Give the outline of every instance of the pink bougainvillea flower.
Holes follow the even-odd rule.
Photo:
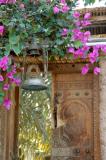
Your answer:
[[[74,53],[74,58],[82,57],[83,55],[82,49],[81,48],[77,49]]]
[[[101,49],[105,54],[106,52],[106,45],[102,45],[101,48]]]
[[[4,30],[4,26],[2,25],[0,25],[0,36],[3,36]]]
[[[84,75],[88,73],[89,69],[89,65],[87,63],[82,69],[81,73],[83,74],[81,75]]]
[[[15,4],[16,2],[16,0],[0,0],[0,4]]]
[[[4,90],[8,90],[10,86],[9,84],[4,84],[3,89]]]
[[[6,0],[0,0],[0,4],[5,4],[6,2]]]
[[[61,35],[63,36],[67,36],[68,32],[68,29],[67,28],[63,28]]]
[[[93,52],[95,51],[92,52],[88,55],[89,59],[92,64],[95,62],[96,62],[97,59],[99,55],[98,56],[98,52]]]
[[[16,65],[13,65],[12,68],[11,72],[13,73],[11,74],[15,74],[16,72]]]
[[[74,48],[70,47],[68,49],[68,53],[74,53],[75,52]]]
[[[81,23],[82,27],[85,27],[91,25],[91,22],[87,20],[82,20]]]
[[[89,46],[84,45],[82,48],[83,53],[84,52],[88,52],[90,48]]]
[[[11,104],[12,104],[10,99],[6,98],[4,98],[3,105],[7,110],[9,110],[11,106]]]
[[[16,84],[18,87],[21,83],[21,79],[19,78],[13,78],[12,77],[11,82]]]
[[[85,31],[81,40],[84,44],[87,42],[88,42],[88,40],[90,37],[91,33],[88,31],[86,31],[86,33]]]
[[[68,5],[67,4],[63,6],[61,10],[63,14],[64,13],[67,13],[70,9]]]
[[[99,74],[101,70],[100,67],[95,67],[94,70],[94,74],[97,75]]]
[[[76,27],[81,27],[81,22],[80,21],[76,21],[75,23]]]
[[[93,46],[93,52],[97,52],[98,54],[98,52],[101,47],[100,45],[97,45]]]
[[[54,6],[53,9],[54,14],[58,14],[60,11],[61,10],[57,7],[59,6]]]
[[[87,13],[84,15],[84,19],[88,20],[89,19],[91,18],[91,13]]]
[[[7,65],[9,60],[9,57],[8,56],[4,56],[1,60],[2,60],[3,64]]]
[[[19,6],[20,9],[24,9],[25,7],[24,3],[21,3]]]
[[[4,79],[2,75],[0,75],[0,81],[1,83]]]
[[[13,79],[13,73],[11,72],[9,72],[6,74],[9,79]]]
[[[81,29],[74,29],[72,30],[73,34],[72,39],[75,40],[81,40],[81,42],[84,38],[84,33],[79,30]]]
[[[90,31],[86,31],[85,33],[84,31],[84,36],[88,38],[92,35],[91,34]]]
[[[77,11],[76,10],[73,14],[73,17],[77,19],[80,17],[80,13]]]
[[[5,66],[1,69],[4,71],[6,71],[8,68],[8,66]]]
[[[60,3],[65,4],[66,4],[66,0],[60,0]]]
[[[8,56],[4,56],[1,60],[0,58],[0,68],[4,71],[8,68],[8,64],[9,60]]]
[[[15,4],[16,2],[16,0],[7,0],[6,3],[11,4]]]

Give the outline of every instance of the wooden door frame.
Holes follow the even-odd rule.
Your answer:
[[[94,129],[94,160],[101,160],[101,156],[100,141],[100,121],[99,110],[100,104],[99,97],[100,99],[99,90],[99,76],[93,75],[93,113],[94,119],[93,123]]]
[[[100,139],[100,124],[99,109],[100,105],[99,98],[100,98],[99,91],[99,76],[94,75],[92,72],[92,68],[89,72],[93,74],[93,120],[92,124],[93,122],[93,126],[94,132],[93,130],[94,146],[94,160],[101,160],[101,156]],[[51,65],[50,68],[52,71],[53,82],[52,85],[52,93],[53,95],[52,100],[54,100],[55,96],[54,87],[55,89],[55,75],[58,74],[63,74],[67,73],[65,74],[80,73],[81,71],[81,67],[82,69],[83,64],[79,63],[80,64],[56,64],[55,66]]]
[[[93,79],[93,104],[94,108],[93,113],[93,117],[94,121],[92,122],[94,127],[94,160],[101,160],[100,142],[100,133],[99,129],[100,127],[99,110],[99,96],[100,98],[99,91],[99,76],[95,76],[94,74]],[[18,148],[18,139],[19,117],[19,87],[15,87],[15,95],[14,93],[15,103],[16,101],[14,108],[14,112],[13,110],[14,116],[13,136],[13,140],[12,142],[10,136],[9,138],[8,130],[12,129],[8,127],[10,127],[9,118],[13,118],[9,116],[12,114],[8,113],[7,114],[7,118],[6,141],[6,160],[9,160],[11,148],[7,148],[12,145],[13,150],[12,152],[16,154],[17,154]],[[77,67],[74,67],[70,64],[59,64],[57,65],[53,65],[49,66],[50,70],[52,73],[52,77],[53,77],[58,73],[80,73],[82,65],[83,64],[76,64]],[[52,82],[52,92],[54,96],[54,85],[55,85],[53,81]],[[53,101],[53,96],[52,99]],[[10,110],[9,112],[11,112]],[[12,143],[14,144],[11,144]]]

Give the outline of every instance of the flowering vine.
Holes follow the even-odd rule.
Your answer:
[[[0,100],[7,109],[9,109],[12,103],[10,99],[1,93],[9,91],[12,83],[20,86],[21,80],[16,77],[17,73],[16,72],[16,66],[10,64],[10,58],[11,52],[17,55],[23,55],[27,50],[26,48],[30,47],[34,40],[39,46],[41,51],[45,43],[47,44],[46,50],[50,53],[48,57],[57,56],[61,57],[68,56],[74,59],[78,58],[83,59],[89,58],[89,63],[84,65],[81,72],[84,75],[89,72],[90,66],[94,65],[94,74],[97,75],[100,73],[100,68],[96,65],[99,59],[101,52],[106,53],[106,46],[102,45],[88,46],[87,43],[91,35],[90,31],[84,31],[84,27],[91,25],[90,19],[92,14],[87,13],[83,16],[77,11],[72,9],[75,4],[73,1],[59,0],[60,1],[53,0],[55,1],[48,0],[40,1],[28,0],[24,0],[19,2],[15,0],[0,0],[0,68],[1,72],[0,77],[1,90],[0,97],[3,97]],[[3,76],[4,71],[6,76]]]

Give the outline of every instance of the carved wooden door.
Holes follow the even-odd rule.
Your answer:
[[[96,125],[95,122],[95,117],[94,113],[95,111],[94,106],[98,108],[98,107],[99,106],[94,104],[94,97],[96,93],[94,88],[96,87],[96,92],[97,90],[97,79],[94,83],[94,79],[93,74],[89,74],[85,76],[81,76],[81,74],[79,73],[73,73],[69,74],[54,74],[54,106],[55,110],[54,114],[55,120],[55,128],[53,132],[53,141],[52,156],[51,160],[100,160],[96,155],[94,158],[94,155],[97,151],[97,147],[95,152],[95,149],[98,140],[94,138],[96,135],[94,126]],[[96,83],[95,85],[93,84]]]

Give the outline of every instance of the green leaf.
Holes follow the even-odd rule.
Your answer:
[[[1,105],[3,101],[4,93],[1,91],[0,91],[0,103]],[[0,90],[1,90],[2,84],[1,82],[0,85]]]
[[[12,44],[17,44],[19,42],[20,38],[19,34],[17,37],[16,32],[15,30],[10,30],[9,35],[9,43]]]
[[[82,45],[81,41],[75,41],[74,44],[75,48],[78,48],[82,46]]]
[[[61,45],[65,42],[63,40],[57,39],[56,42],[57,45]]]
[[[9,55],[11,50],[11,46],[8,44],[7,43],[4,53],[5,55]]]
[[[4,97],[0,96],[0,104],[4,103],[3,102],[3,98]]]
[[[20,54],[22,49],[21,49],[19,45],[12,45],[12,50],[17,54],[15,55],[19,55]]]
[[[86,0],[84,1],[85,5],[92,4],[96,1],[94,0]]]
[[[3,97],[4,95],[4,93],[2,92],[0,92],[0,96]]]
[[[1,95],[2,86],[3,88],[3,83],[1,81],[0,84],[0,93]]]

